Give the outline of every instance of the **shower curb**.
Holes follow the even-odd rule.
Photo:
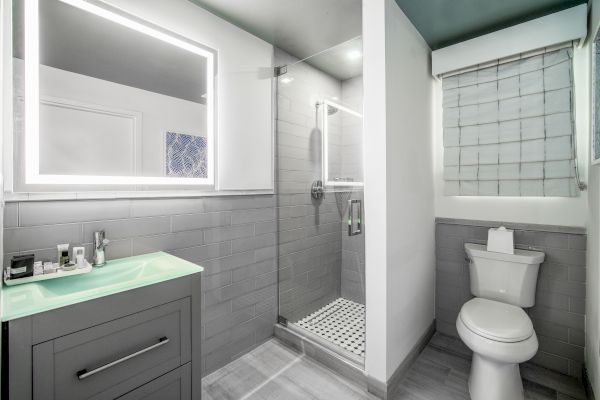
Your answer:
[[[277,323],[274,328],[274,336],[285,344],[306,355],[312,359],[353,382],[358,386],[366,390],[368,389],[367,381],[367,377],[362,369],[354,363],[344,359],[339,355],[316,342],[307,338],[301,336],[292,330]]]

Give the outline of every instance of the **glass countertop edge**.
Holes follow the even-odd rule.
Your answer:
[[[22,308],[17,312],[10,313],[5,310],[6,305],[4,301],[5,291],[9,288],[13,288],[18,286],[9,287],[4,285],[2,293],[2,309],[1,322],[5,322],[69,306],[104,297],[160,283],[198,273],[203,272],[204,268],[187,260],[179,259],[179,261],[189,264],[186,269],[170,272],[167,274],[149,279],[137,281],[133,284],[129,284],[119,287],[111,287],[104,291],[98,291],[64,301],[50,302],[24,309]],[[117,259],[113,261],[123,262],[126,259]],[[36,282],[24,284],[27,285],[36,284]],[[160,254],[163,252],[158,252],[153,254]],[[135,256],[127,258],[137,258]],[[177,257],[168,255],[172,257]]]

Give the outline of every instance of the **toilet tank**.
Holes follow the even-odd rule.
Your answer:
[[[466,243],[465,248],[469,259],[470,281],[471,292],[474,296],[503,302],[522,307],[532,307],[535,303],[535,294],[539,265],[543,262],[545,254],[541,252],[515,249],[515,254],[506,254],[487,251],[486,245]]]

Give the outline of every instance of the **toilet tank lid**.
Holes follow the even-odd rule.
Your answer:
[[[524,264],[539,264],[544,261],[545,255],[543,252],[518,249],[515,249],[515,253],[513,254],[500,253],[488,251],[486,245],[469,243],[464,244],[465,249],[470,258],[476,257],[510,262]]]

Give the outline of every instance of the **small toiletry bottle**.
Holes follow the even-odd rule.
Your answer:
[[[58,258],[58,262],[59,266],[66,264],[70,261],[69,258],[69,244],[60,244],[58,245],[57,246]]]
[[[85,252],[85,248],[83,247],[73,247],[72,249],[73,253],[73,257],[75,260],[78,269],[79,268],[83,268],[85,265],[85,257],[84,259]]]

